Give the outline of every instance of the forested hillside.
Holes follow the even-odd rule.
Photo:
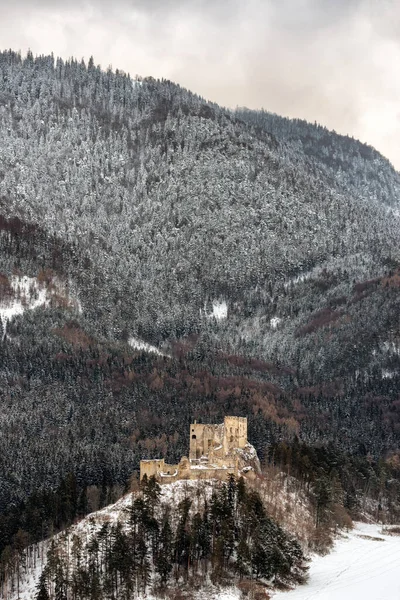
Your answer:
[[[400,176],[376,150],[315,125],[282,119],[264,112],[226,110],[170,82],[136,78],[79,61],[20,55],[11,51],[0,53],[0,381],[0,510],[14,506],[2,544],[11,543],[25,512],[23,502],[40,490],[55,490],[71,472],[80,491],[95,485],[104,495],[117,484],[122,489],[142,458],[164,455],[171,461],[187,453],[187,428],[191,420],[219,422],[226,413],[249,416],[249,438],[265,462],[274,462],[281,445],[329,448],[336,458],[326,466],[318,465],[309,477],[310,486],[324,473],[330,478],[338,455],[348,455],[350,475],[341,483],[353,497],[362,492],[364,479],[374,481],[374,497],[387,493],[395,504],[397,497],[389,483],[399,465],[400,244]],[[139,340],[155,345],[160,354],[135,350]],[[80,514],[76,505],[67,518]]]
[[[372,147],[362,143],[348,136],[339,135],[318,124],[313,125],[303,120],[283,118],[275,114],[264,111],[253,111],[246,109],[237,109],[235,113],[237,117],[256,128],[268,132],[286,144],[298,149],[318,164],[318,165],[337,187],[338,190],[347,195],[350,193],[354,196],[366,200],[377,200],[381,203],[398,209],[400,190],[400,174],[394,170],[390,162]]]
[[[398,239],[398,220],[378,198],[364,198],[362,194],[334,187],[322,163],[309,160],[308,154],[278,142],[275,137],[259,128],[256,133],[232,115],[169,82],[133,81],[124,74],[101,71],[93,65],[27,56],[23,61],[16,55],[7,52],[1,56],[0,120],[2,134],[0,192],[4,215],[37,224],[86,253],[93,264],[80,288],[84,316],[105,334],[114,337],[136,332],[156,342],[201,329],[201,313],[206,302],[223,296],[232,312],[243,316],[264,304],[268,310],[278,292],[276,286],[288,277],[318,267],[335,257],[344,271],[357,271],[360,278],[375,272],[394,253]],[[392,173],[392,194],[399,177],[388,169],[387,180]],[[2,267],[6,275],[14,267],[7,261]],[[361,162],[361,176],[367,177],[369,171]],[[96,303],[87,299],[95,287]]]
[[[237,482],[233,475],[227,483],[215,481],[179,481],[160,487],[153,478],[143,480],[140,491],[127,495],[115,504],[95,513],[47,542],[31,547],[11,564],[6,578],[0,577],[0,594],[13,600],[18,596],[49,600],[74,597],[90,600],[112,598],[117,600],[128,599],[168,598],[181,599],[219,598],[223,587],[232,590],[237,584],[246,598],[251,589],[254,597],[266,597],[266,590],[274,586],[284,587],[303,582],[306,578],[307,564],[299,543],[267,514],[261,494],[248,486],[242,477]]]

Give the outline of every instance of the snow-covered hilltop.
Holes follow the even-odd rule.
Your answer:
[[[163,597],[167,588],[170,595],[179,588],[185,597],[195,599],[240,598],[240,590],[255,588],[263,589],[274,581],[289,584],[301,581],[304,574],[304,561],[299,545],[268,517],[258,494],[245,486],[243,480],[232,480],[225,485],[216,480],[180,481],[160,487],[151,479],[142,485],[142,493],[130,493],[114,504],[88,516],[65,531],[25,551],[3,581],[2,596],[8,600],[33,600],[39,592],[51,599],[56,598],[62,588],[63,598],[70,599],[77,593],[83,598],[92,598],[95,590],[98,598],[135,598],[139,600]]]

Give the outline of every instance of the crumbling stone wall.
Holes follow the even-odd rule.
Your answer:
[[[254,470],[252,466],[247,467],[248,459],[254,460],[251,452],[255,453],[255,462],[259,464],[254,448],[247,442],[247,418],[243,417],[226,416],[223,424],[199,424],[195,422],[190,425],[190,445],[189,458],[183,457],[178,465],[169,465],[165,463],[164,459],[144,460],[140,462],[140,480],[146,475],[148,477],[155,476],[160,483],[165,483],[181,479],[204,479],[213,478],[227,480],[230,474],[237,476],[243,468]],[[250,455],[247,454],[250,447]]]

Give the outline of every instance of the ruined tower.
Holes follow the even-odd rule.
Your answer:
[[[227,454],[236,448],[244,448],[247,443],[247,418],[243,417],[229,416],[225,416],[224,421],[224,427],[223,446],[225,454]]]
[[[198,424],[195,422],[190,425],[190,447],[189,458],[190,460],[199,459],[203,456],[207,456],[219,447],[223,446],[223,424]]]
[[[221,449],[223,454],[227,454],[236,448],[244,448],[247,443],[247,417],[225,416],[223,424],[198,424],[195,422],[190,425],[190,451],[189,456],[190,460],[199,459],[204,456],[211,458],[215,452]]]
[[[159,482],[166,483],[181,479],[199,479],[214,478],[226,481],[230,474],[237,476],[240,472],[250,476],[251,472],[255,473],[260,471],[259,463],[255,449],[247,441],[247,417],[226,416],[222,424],[198,424],[196,421],[190,425],[189,458],[183,457],[179,463],[175,465],[166,464],[164,459],[142,460],[140,464],[140,479],[154,475]]]

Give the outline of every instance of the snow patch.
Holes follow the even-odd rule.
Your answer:
[[[222,320],[227,318],[228,312],[228,307],[226,301],[216,301],[215,299],[212,303],[212,312],[209,316],[210,318],[212,317],[216,319],[217,320]]]
[[[131,337],[128,341],[129,345],[136,350],[156,354],[160,356],[167,356],[161,352],[158,348],[139,339],[135,337]]]
[[[212,309],[210,313],[209,304],[209,300],[204,301],[204,308],[200,310],[200,315],[209,319],[214,319],[218,321],[226,319],[228,315],[228,303],[224,300],[212,300],[211,305]]]
[[[67,289],[66,283],[56,278],[51,279],[51,284],[47,284],[34,277],[22,276],[12,276],[9,282],[12,293],[11,298],[3,298],[0,304],[0,318],[5,332],[7,323],[12,320],[15,316],[21,315],[27,310],[33,310],[39,307],[46,307],[50,306],[53,299],[61,298],[66,300],[68,307],[73,307],[79,312],[83,312],[79,301],[70,298]]]
[[[270,327],[273,329],[277,329],[278,325],[281,323],[282,319],[278,317],[274,317],[270,319]]]
[[[390,207],[388,207],[387,210],[387,212],[395,217],[400,217],[400,210],[396,208]]]
[[[171,478],[177,476],[178,472],[176,469],[175,472],[172,474],[165,473],[161,472],[160,475],[162,477],[167,478]]]
[[[223,300],[221,301],[214,300],[212,303],[212,312],[209,316],[211,319],[212,317],[218,320],[222,320],[227,318],[228,314],[228,309],[227,302]]]
[[[382,378],[386,379],[390,379],[396,376],[397,374],[396,372],[385,369],[382,369]]]

